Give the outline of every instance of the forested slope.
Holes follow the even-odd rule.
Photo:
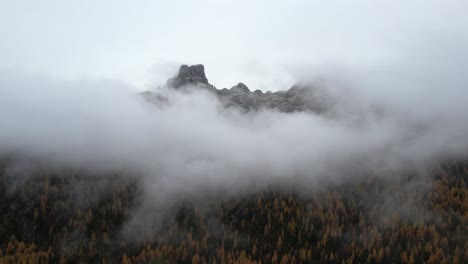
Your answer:
[[[68,170],[34,171],[21,177],[14,177],[5,163],[2,167],[0,191],[0,263],[40,263],[55,262],[156,263],[441,263],[468,263],[468,167],[466,163],[452,162],[433,170],[432,175],[423,177],[427,184],[413,184],[421,180],[408,176],[393,180],[368,176],[357,182],[330,186],[314,193],[295,192],[292,188],[270,188],[256,193],[244,194],[235,199],[219,197],[200,206],[188,200],[181,201],[161,223],[144,233],[132,229],[127,223],[133,211],[141,201],[139,179],[122,173],[102,175],[89,175],[84,172]]]

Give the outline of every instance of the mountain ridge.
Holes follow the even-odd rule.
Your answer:
[[[322,113],[327,111],[332,108],[332,103],[328,94],[318,87],[310,84],[294,84],[290,89],[273,92],[270,91],[264,92],[258,89],[251,91],[247,85],[241,82],[229,88],[218,89],[212,84],[208,80],[205,73],[205,68],[203,64],[188,65],[184,64],[180,66],[177,75],[167,80],[166,85],[169,89],[174,89],[184,91],[192,89],[204,89],[214,93],[226,108],[238,108],[244,111],[256,111],[264,109],[271,109],[286,113],[295,112],[309,112]],[[152,92],[144,92],[146,98],[153,102],[158,101],[163,101],[160,95],[156,95]]]

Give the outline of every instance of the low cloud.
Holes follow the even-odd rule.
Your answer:
[[[309,112],[284,113],[273,110],[264,110],[246,113],[233,108],[226,109],[214,94],[196,87],[187,92],[161,87],[157,92],[168,98],[168,104],[158,106],[147,102],[129,86],[113,80],[88,80],[66,81],[18,71],[0,71],[0,154],[25,156],[54,166],[84,168],[97,172],[127,169],[142,175],[146,200],[145,205],[162,203],[172,197],[185,197],[204,190],[223,190],[234,193],[280,183],[313,186],[326,182],[341,182],[368,173],[390,177],[395,170],[425,168],[447,159],[465,157],[468,149],[468,107],[465,101],[468,96],[468,68],[465,49],[442,41],[435,41],[420,49],[410,49],[399,58],[371,69],[314,69],[310,75],[306,68],[294,72],[305,83],[313,83],[326,90],[336,103],[332,115],[320,115]]]

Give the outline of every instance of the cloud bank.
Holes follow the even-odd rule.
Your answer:
[[[466,38],[448,35],[431,39],[422,47],[412,47],[404,50],[399,58],[370,69],[349,69],[344,67],[298,68],[292,73],[302,82],[317,85],[326,90],[336,103],[331,116],[305,112],[283,113],[272,110],[246,113],[232,108],[226,109],[211,92],[195,88],[188,93],[162,87],[157,92],[168,98],[168,104],[158,105],[147,102],[128,85],[113,80],[61,80],[19,71],[0,71],[0,153],[38,160],[52,166],[82,168],[97,172],[123,169],[138,172],[144,182],[145,204],[159,204],[176,197],[190,196],[201,191],[224,191],[228,194],[286,183],[312,189],[326,182],[344,182],[369,173],[389,178],[395,170],[426,168],[448,159],[463,158],[468,154],[468,106],[465,101],[468,96],[468,86]]]

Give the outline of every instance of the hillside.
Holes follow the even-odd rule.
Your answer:
[[[232,198],[215,195],[207,201],[193,200],[180,200],[157,226],[137,226],[127,224],[140,202],[140,182],[135,177],[120,175],[85,175],[74,171],[34,172],[19,185],[12,174],[6,174],[6,164],[2,165],[0,176],[0,213],[2,217],[0,228],[0,263],[18,263],[24,261],[35,263],[59,262],[152,263],[436,263],[466,263],[468,259],[467,235],[468,217],[468,165],[459,162],[447,164],[434,171],[429,184],[409,187],[416,179],[409,176],[401,177],[397,180],[382,181],[374,177],[368,177],[357,183],[332,186],[317,193],[296,192],[292,189],[274,188]]]

